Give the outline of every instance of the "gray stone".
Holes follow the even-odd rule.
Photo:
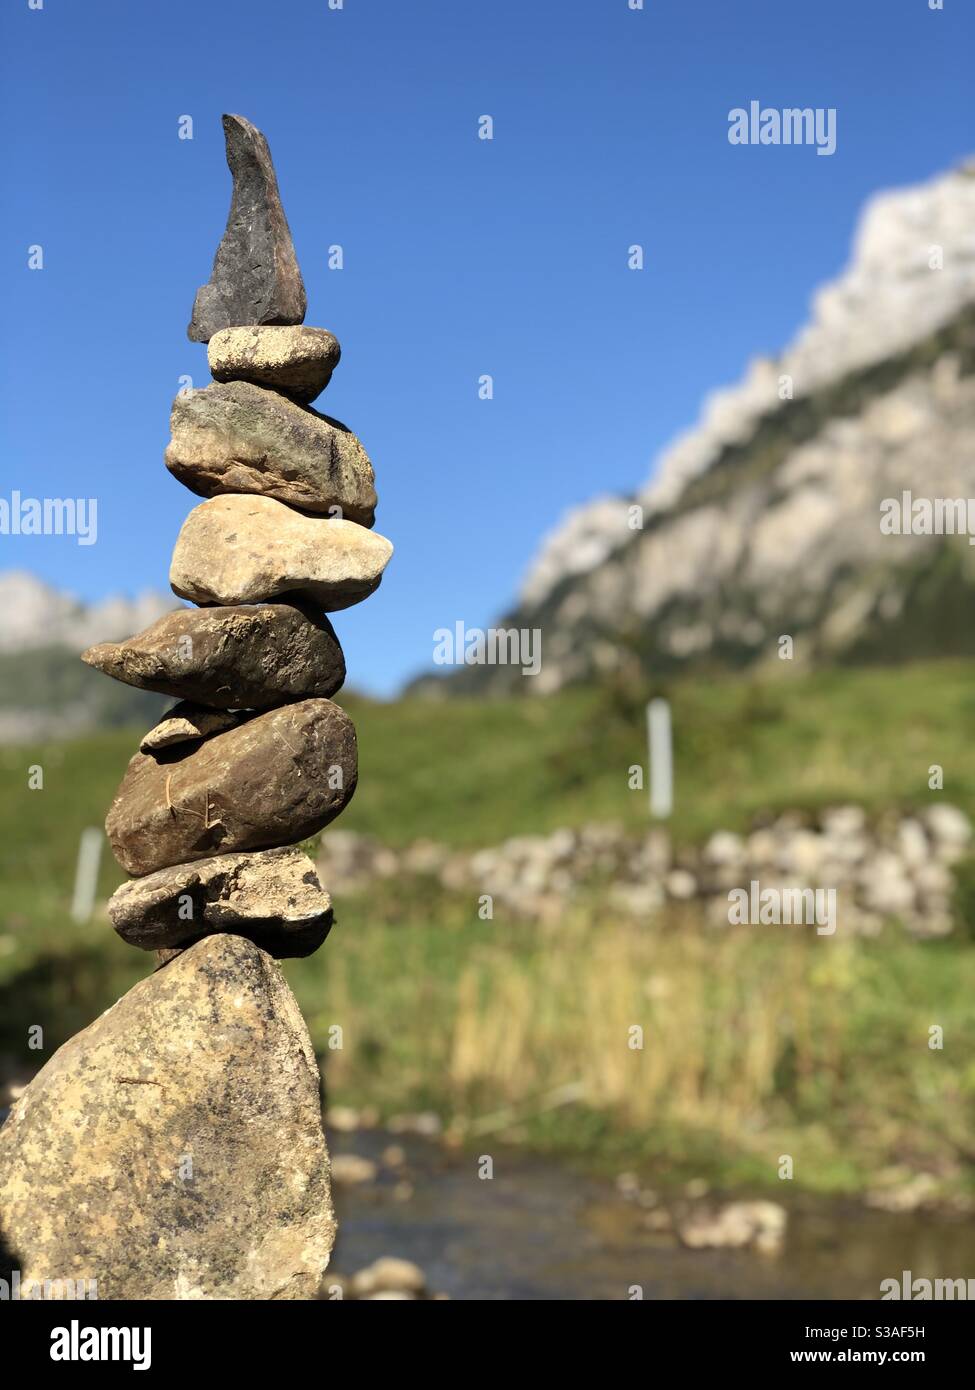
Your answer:
[[[353,1276],[351,1284],[353,1295],[358,1298],[376,1297],[381,1294],[399,1293],[405,1296],[419,1298],[427,1292],[427,1281],[423,1271],[413,1262],[398,1257],[382,1256]]]
[[[168,711],[164,717],[141,739],[140,750],[145,753],[156,751],[181,743],[199,741],[213,734],[236,726],[240,721],[238,716],[227,711],[211,709],[186,702],[181,702]]]
[[[193,341],[206,342],[222,328],[248,324],[301,324],[306,310],[306,295],[290,232],[279,195],[277,181],[266,137],[242,116],[225,114],[223,120],[227,160],[233,179],[232,200],[226,228],[215,257],[209,282],[198,290],[187,335]]]
[[[306,404],[313,400],[325,389],[340,358],[340,348],[335,336],[323,329],[307,326],[252,326],[223,329],[212,337],[208,346],[208,363],[213,380],[221,382],[243,380],[281,392],[299,402]]]
[[[327,1266],[335,1232],[327,1148],[321,1120],[319,1072],[308,1031],[278,965],[253,944],[234,934],[208,937],[133,987],[119,1002],[58,1050],[21,1096],[0,1132],[0,1230],[24,1289],[50,1279],[96,1280],[98,1300],[312,1300]]]
[[[106,828],[115,856],[126,871],[135,876],[216,855],[296,843],[317,833],[341,812],[354,793],[357,775],[356,735],[352,722],[344,711],[328,700],[309,700],[253,716],[238,727],[213,736],[201,744],[181,744],[156,754],[137,753],[131,760],[108,814]]]
[[[922,817],[929,833],[935,842],[935,856],[947,864],[955,862],[966,854],[973,834],[972,826],[966,815],[955,806],[945,803],[935,803],[926,809]]]
[[[108,914],[117,932],[129,944],[149,951],[184,946],[208,934],[231,933],[245,936],[277,958],[308,956],[324,942],[332,923],[331,899],[320,883],[314,864],[297,848],[278,848],[259,852],[224,855],[163,869],[122,885],[108,902]]]
[[[200,496],[249,493],[271,497],[310,512],[341,516],[365,526],[373,525],[377,500],[371,463],[358,438],[341,423],[298,404],[279,393],[243,380],[216,384],[176,396],[171,413],[172,439],[165,452],[166,467],[190,490]]]
[[[330,697],[340,689],[345,677],[344,657],[329,619],[298,604],[281,602],[264,605],[179,609],[163,617],[141,633],[120,643],[101,643],[83,652],[83,661],[124,683],[220,709],[258,709],[312,697]]]
[[[678,1235],[684,1245],[696,1249],[753,1248],[769,1255],[780,1251],[784,1241],[788,1218],[787,1209],[776,1203],[760,1200],[729,1203],[716,1211],[704,1208],[694,1212],[678,1226]]]
[[[377,587],[394,548],[387,539],[351,521],[308,517],[270,498],[235,494],[211,499],[195,507],[182,526],[173,555],[169,579],[175,593],[198,604],[245,604],[293,594],[330,612],[344,609],[368,597]]]
[[[359,1155],[347,1153],[336,1156],[333,1162],[332,1177],[336,1186],[352,1186],[374,1182],[379,1175],[379,1165],[375,1160]]]

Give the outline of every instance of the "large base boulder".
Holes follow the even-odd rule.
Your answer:
[[[48,1280],[96,1280],[98,1299],[175,1300],[314,1299],[331,1252],[335,1230],[316,1058],[296,1001],[272,958],[241,937],[221,934],[201,941],[141,983],[56,1053],[23,1094],[0,1131],[0,1236],[23,1287]]]

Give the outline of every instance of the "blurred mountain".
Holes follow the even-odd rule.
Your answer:
[[[131,600],[117,595],[91,605],[56,590],[26,571],[0,572],[0,653],[19,652],[53,646],[62,646],[79,653],[97,641],[119,640],[138,631],[179,605],[171,594],[146,592]]]
[[[413,682],[422,693],[542,693],[607,672],[663,673],[680,668],[740,668],[776,660],[780,635],[793,637],[797,662],[889,661],[975,652],[975,550],[963,536],[883,534],[880,505],[886,498],[975,499],[975,161],[921,185],[876,196],[864,208],[848,268],[814,296],[810,321],[777,360],[754,360],[738,385],[707,398],[698,425],[663,452],[650,483],[630,497],[603,497],[569,514],[541,546],[514,608],[495,625],[542,631],[541,673],[526,680],[517,666],[475,665]]]
[[[94,728],[144,722],[149,725],[167,700],[105,678],[79,661],[79,652],[97,641],[121,639],[140,630],[177,605],[173,596],[147,592],[132,600],[117,596],[89,605],[58,591],[23,570],[0,573],[0,742],[14,742],[56,736],[68,736]]]

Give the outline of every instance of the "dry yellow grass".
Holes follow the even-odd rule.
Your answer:
[[[891,929],[878,940],[816,938],[779,928],[708,928],[689,910],[643,926],[584,909],[545,927],[473,923],[457,909],[436,928],[401,919],[397,925],[361,924],[343,936],[343,952],[321,953],[331,965],[310,992],[311,963],[291,968],[325,1060],[330,1095],[336,1100],[368,1099],[387,1111],[431,1105],[462,1132],[494,1128],[503,1137],[529,1131],[549,1108],[571,1100],[545,1130],[555,1141],[583,1115],[600,1117],[599,1127],[653,1149],[660,1134],[696,1135],[716,1153],[748,1157],[770,1172],[784,1151],[847,1167],[861,1159],[875,1166],[931,1151],[948,1167],[964,1156],[958,1128],[944,1119],[971,1104],[975,1078],[969,1065],[974,1021],[968,1001],[975,981],[975,960],[952,944],[920,944]],[[927,1048],[930,1023],[942,1022],[953,1039],[948,1053]],[[343,1049],[329,1051],[327,1029],[336,1022],[343,1026]],[[642,1047],[630,1046],[634,1028],[642,1029]]]

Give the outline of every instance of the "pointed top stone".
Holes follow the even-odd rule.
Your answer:
[[[226,228],[215,257],[210,281],[198,290],[188,331],[191,341],[206,342],[223,328],[260,324],[296,325],[303,322],[306,309],[306,295],[287,220],[281,202],[275,173],[266,137],[251,123],[239,115],[225,114],[222,119],[225,135],[227,160],[233,179],[232,200]]]

